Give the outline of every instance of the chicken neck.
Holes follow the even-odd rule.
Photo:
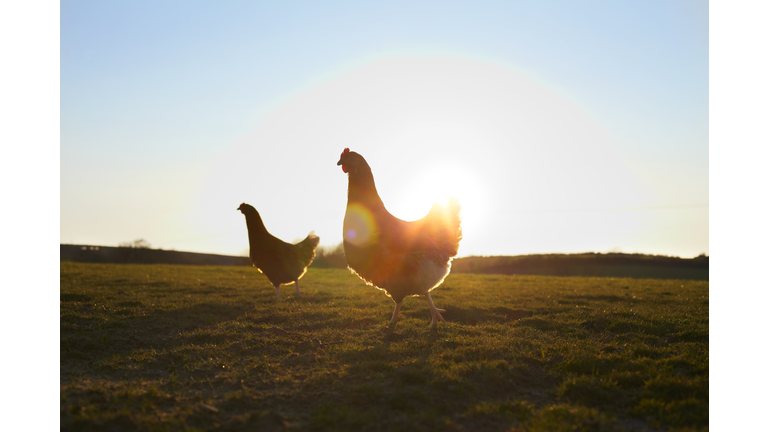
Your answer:
[[[258,212],[253,213],[245,215],[249,239],[249,244],[252,244],[261,240],[269,235],[263,222]]]
[[[361,170],[357,172],[349,174],[348,199],[348,205],[355,203],[359,203],[372,210],[384,209],[384,205],[377,191],[373,176],[370,170]]]

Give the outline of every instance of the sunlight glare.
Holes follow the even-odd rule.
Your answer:
[[[608,208],[642,204],[641,187],[626,166],[611,138],[587,110],[521,72],[505,66],[455,58],[396,58],[378,62],[332,78],[289,100],[284,100],[263,116],[257,129],[222,151],[211,165],[208,185],[201,189],[199,213],[205,215],[204,232],[234,232],[233,236],[217,238],[220,247],[238,251],[247,244],[244,220],[234,209],[244,200],[259,210],[270,233],[287,240],[297,238],[314,229],[325,246],[342,242],[342,224],[346,208],[347,177],[337,165],[339,152],[347,146],[367,159],[384,205],[397,218],[413,221],[426,216],[433,204],[456,196],[462,207],[463,238],[459,254],[512,254],[543,250],[561,251],[594,249],[595,245],[620,245],[617,233],[604,230],[613,215],[569,211],[587,208]],[[565,236],[556,234],[563,225],[574,228]],[[531,212],[548,214],[546,218],[521,216]]]

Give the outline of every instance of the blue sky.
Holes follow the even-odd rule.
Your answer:
[[[234,209],[245,200],[261,211],[270,232],[290,242],[315,229],[325,246],[340,242],[346,180],[334,162],[346,145],[368,158],[388,209],[405,220],[419,218],[453,184],[465,206],[465,236],[460,255],[600,251],[656,253],[689,257],[709,252],[709,21],[707,1],[388,2],[116,2],[61,2],[61,243],[112,245],[145,237],[154,247],[240,255],[248,247],[244,221]],[[436,176],[451,177],[438,185],[427,184]]]

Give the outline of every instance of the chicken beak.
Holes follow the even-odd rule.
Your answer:
[[[346,173],[348,172],[346,168],[342,163],[341,159],[337,162],[337,166],[341,166],[344,173]]]

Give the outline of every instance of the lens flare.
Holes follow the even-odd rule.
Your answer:
[[[370,210],[361,204],[356,203],[348,206],[344,222],[344,240],[358,247],[365,247],[375,243],[378,239],[378,227],[374,218]]]

